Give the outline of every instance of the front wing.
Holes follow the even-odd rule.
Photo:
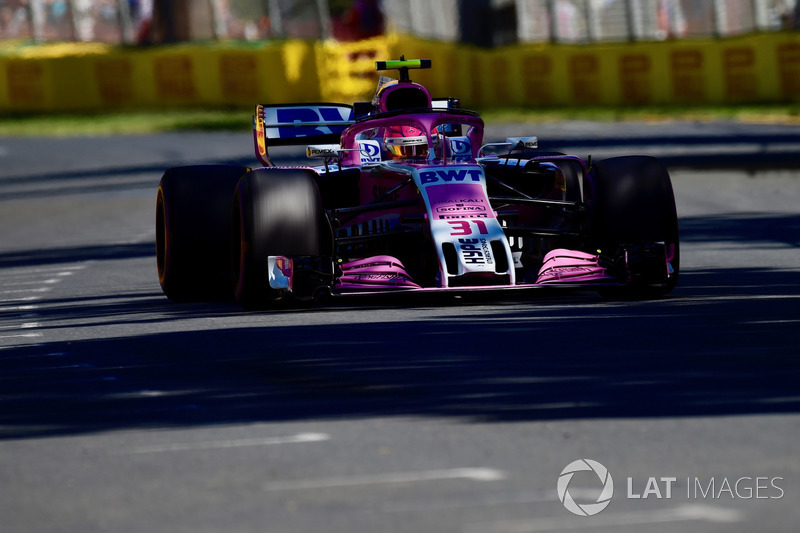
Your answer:
[[[390,256],[378,256],[340,263],[336,268],[335,282],[329,289],[330,294],[336,296],[388,294],[419,292],[431,294],[440,293],[455,293],[563,288],[580,289],[595,289],[628,285],[631,281],[629,263],[633,257],[644,255],[642,250],[624,249],[613,259],[574,250],[556,249],[546,255],[537,280],[533,283],[478,285],[451,287],[423,287],[415,282],[398,259]],[[272,288],[279,291],[291,292],[293,280],[297,277],[297,269],[302,267],[300,262],[282,256],[271,256],[269,260],[270,270],[269,283]],[[664,256],[664,268],[668,268],[666,250],[655,245],[646,250],[651,257],[660,254]]]

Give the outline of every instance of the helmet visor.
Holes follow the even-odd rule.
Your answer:
[[[392,137],[385,139],[385,148],[394,158],[427,158],[428,154],[428,149],[427,138],[424,136],[415,136],[411,137]]]

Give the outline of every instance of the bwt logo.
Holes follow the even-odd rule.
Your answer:
[[[436,183],[440,181],[449,182],[461,182],[469,180],[480,183],[482,171],[478,169],[457,169],[453,170],[421,171],[420,173],[420,180],[422,184]]]
[[[558,479],[557,490],[559,499],[568,511],[580,516],[592,516],[597,514],[604,510],[609,504],[613,495],[614,486],[612,477],[606,468],[599,462],[589,459],[581,459],[573,462],[563,469]],[[593,471],[602,483],[602,490],[595,503],[585,504],[577,504],[569,493],[569,485],[575,473],[581,471]]]

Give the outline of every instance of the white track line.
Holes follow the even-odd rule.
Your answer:
[[[666,303],[682,304],[685,303],[696,303],[694,302],[704,303],[712,301],[729,301],[752,300],[775,300],[796,299],[800,299],[800,295],[784,294],[765,294],[761,295],[735,295],[715,296],[693,297],[686,297],[682,296],[673,300],[665,300]]]
[[[38,296],[31,296],[29,297],[24,297],[4,298],[0,298],[0,303],[17,302],[29,302],[39,300],[42,298]]]
[[[41,284],[46,285],[55,284],[61,282],[63,278],[51,278],[49,279],[32,281],[28,281],[9,283],[4,284],[7,287],[15,287],[27,285],[39,285]]]
[[[198,442],[194,443],[177,443],[158,445],[144,446],[131,449],[123,453],[135,454],[158,453],[184,451],[207,450],[262,446],[282,444],[288,444],[318,442],[330,440],[330,436],[323,433],[302,433],[292,436],[243,439]]]
[[[389,513],[405,513],[427,511],[436,511],[471,508],[482,506],[513,505],[555,502],[559,501],[555,490],[533,492],[508,494],[446,500],[433,501],[429,499],[397,503],[391,502],[382,507],[381,511]],[[574,490],[570,486],[570,494],[575,497]],[[596,491],[592,491],[591,497],[596,497]]]
[[[41,288],[24,289],[0,290],[0,294],[26,293],[41,293],[48,292],[52,290],[50,287],[39,287]]]
[[[749,321],[743,322],[743,324],[754,325],[781,324],[785,324],[796,323],[800,322],[800,319],[777,319],[775,320],[769,320]]]
[[[0,335],[0,339],[21,338],[33,338],[42,337],[42,334],[38,333],[28,333],[26,334],[3,335]]]
[[[19,311],[30,311],[38,309],[38,307],[34,305],[22,305],[20,306],[14,306],[0,307],[0,312]]]
[[[481,467],[475,468],[458,468],[454,469],[391,473],[356,476],[346,476],[293,481],[282,481],[265,484],[262,489],[266,491],[280,491],[317,489],[371,485],[421,482],[428,481],[463,479],[474,481],[496,481],[505,479],[505,473],[499,470]]]
[[[429,499],[397,503],[391,502],[381,508],[382,512],[399,512],[403,513],[427,511],[436,511],[469,508],[475,508],[481,506],[501,506],[546,503],[559,501],[557,493],[555,489],[530,492],[519,492],[500,494],[469,497],[450,500],[433,500]],[[589,499],[597,497],[597,489],[569,488],[571,496]]]
[[[27,277],[33,274],[45,273],[48,275],[52,275],[65,276],[72,275],[76,271],[82,270],[87,267],[84,265],[75,265],[73,266],[63,266],[43,267],[27,269],[22,269],[16,268],[7,270],[2,272],[3,276],[10,276],[19,277],[23,276]]]
[[[550,531],[622,526],[691,521],[700,521],[720,523],[730,523],[742,521],[743,516],[739,511],[707,505],[693,505],[689,504],[667,509],[649,511],[610,513],[604,513],[589,517],[577,517],[571,516],[512,521],[506,521],[495,523],[471,524],[466,529],[467,533],[532,533],[544,531]]]
[[[0,330],[5,329],[15,330],[16,329],[29,329],[39,327],[39,323],[21,323],[23,324],[16,325],[4,326],[0,326]]]

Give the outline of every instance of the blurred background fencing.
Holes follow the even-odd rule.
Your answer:
[[[136,44],[148,44],[219,39],[249,41],[283,38],[353,40],[367,38],[386,31],[403,33],[436,40],[471,44],[487,47],[517,43],[647,41],[699,37],[720,37],[797,28],[800,24],[800,2],[796,0],[358,0],[0,0],[0,41],[17,40],[42,42],[73,41]]]

